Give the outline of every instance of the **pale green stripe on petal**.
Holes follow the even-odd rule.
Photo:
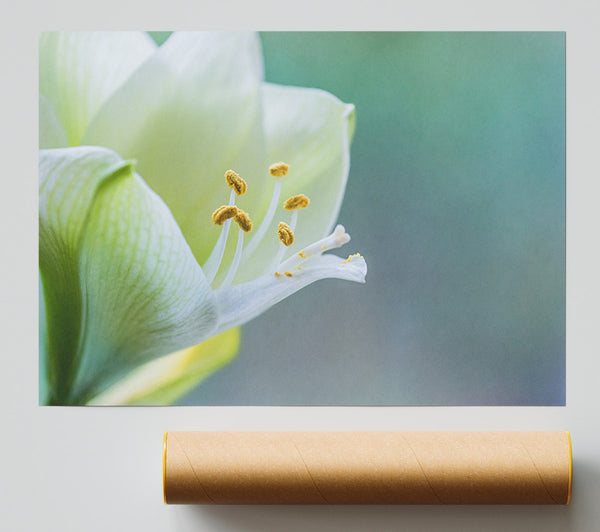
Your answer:
[[[143,32],[91,31],[80,31],[76,32],[43,32],[40,37],[39,50],[39,93],[49,101],[66,134],[68,145],[74,146],[79,144],[90,121],[104,101],[157,49],[149,35]],[[53,145],[45,147],[57,147]]]
[[[214,372],[232,360],[238,351],[240,343],[240,335],[239,328],[230,330],[208,339],[198,345],[158,358],[139,367],[88,403],[92,405],[169,405],[174,403]]]
[[[198,343],[213,333],[217,320],[214,298],[206,280],[166,205],[131,168],[131,164],[121,160],[113,151],[94,147],[81,147],[58,150],[42,150],[40,164],[40,263],[46,303],[51,394],[55,403],[84,403],[138,365],[154,358]]]
[[[311,198],[309,207],[300,211],[294,245],[287,249],[284,258],[293,254],[311,242],[328,234],[337,220],[348,177],[350,160],[349,153],[350,137],[354,127],[354,106],[343,102],[323,90],[282,86],[265,83],[262,87],[262,97],[264,113],[264,125],[267,147],[267,157],[270,162],[283,161],[290,165],[289,173],[282,179],[281,203],[289,197],[302,193]],[[274,256],[279,246],[276,230],[279,221],[289,223],[290,213],[279,206],[267,235],[258,249],[247,262],[242,264],[237,280],[247,280],[264,273],[264,258]]]
[[[260,94],[263,72],[260,42],[255,34],[238,32],[182,32],[173,34],[149,61],[142,66],[112,97],[100,110],[84,138],[85,143],[110,147],[125,157],[135,157],[140,174],[168,205],[200,264],[206,260],[220,233],[211,220],[212,211],[227,202],[229,194],[224,177],[225,170],[234,169],[248,182],[248,193],[240,199],[242,208],[254,216],[254,206],[260,203],[270,184],[264,180],[268,174],[262,129],[262,114]],[[234,242],[225,255],[226,262],[232,259]]]

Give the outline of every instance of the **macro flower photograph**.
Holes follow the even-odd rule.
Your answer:
[[[561,32],[237,32],[47,31],[39,37],[39,403],[49,405],[562,405],[565,399],[565,38]]]

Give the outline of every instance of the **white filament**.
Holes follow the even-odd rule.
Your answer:
[[[224,222],[221,233],[209,257],[202,267],[202,269],[207,279],[209,284],[211,284],[219,270],[223,257],[232,220],[229,219]],[[234,206],[236,194],[232,188],[230,195],[229,206]]]
[[[295,254],[280,265],[282,269],[290,269],[309,257],[321,254],[326,251],[338,248],[350,241],[350,235],[345,232],[345,228],[341,225],[337,225],[334,232],[324,238],[317,241],[304,248],[301,252]]]
[[[277,253],[273,262],[272,269],[277,270],[279,267],[284,253],[288,246],[286,246],[282,243],[281,243]],[[293,234],[296,227],[298,218],[298,210],[294,210],[292,214],[289,226]]]
[[[230,285],[237,272],[238,267],[241,260],[243,245],[244,236],[244,232],[240,227],[238,234],[238,239],[235,253],[234,258],[231,264],[227,274],[221,285],[221,288],[225,287]]]
[[[281,190],[281,178],[276,178],[275,184],[271,201],[266,214],[257,230],[249,242],[244,250],[244,258],[249,258],[255,251],[259,245],[267,231],[271,223],[279,201]]]

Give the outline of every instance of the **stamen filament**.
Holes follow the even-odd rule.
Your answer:
[[[313,256],[329,250],[338,248],[350,241],[350,235],[348,235],[342,225],[337,225],[333,233],[311,244],[285,261],[281,265],[277,265],[279,269],[286,269],[290,270],[299,263]]]
[[[228,219],[223,224],[221,233],[208,259],[207,259],[202,267],[204,273],[210,285],[212,283],[220,267],[224,253],[229,232],[232,220]],[[230,193],[229,206],[233,206],[235,202],[236,194],[235,190],[233,188]]]
[[[272,221],[279,201],[281,190],[281,179],[279,176],[275,181],[274,189],[271,201],[266,214],[258,229],[250,241],[249,241],[244,250],[244,258],[249,258],[256,250],[267,231]]]
[[[222,284],[220,288],[225,287],[230,285],[234,278],[241,260],[242,254],[244,235],[244,231],[240,228],[238,232],[238,239],[234,258],[226,276]]]
[[[290,224],[289,224],[292,231],[292,232],[295,231],[297,223],[298,217],[298,210],[294,210],[292,214]]]
[[[273,262],[275,270],[276,268],[277,270],[279,266],[284,253],[287,248],[283,243],[281,243],[278,251]],[[296,210],[292,212],[291,220],[289,226],[292,232],[294,232],[297,224],[298,216],[298,211]]]

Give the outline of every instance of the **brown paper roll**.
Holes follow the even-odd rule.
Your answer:
[[[569,504],[571,489],[571,448],[569,432],[167,432],[164,437],[163,476],[165,503],[220,504]]]

